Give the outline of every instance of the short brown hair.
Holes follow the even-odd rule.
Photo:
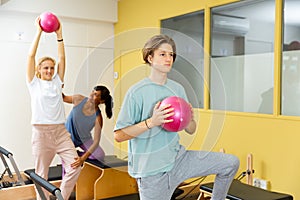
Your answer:
[[[168,36],[163,34],[159,34],[161,35],[156,35],[152,37],[147,41],[142,50],[143,57],[143,61],[144,59],[145,63],[150,64],[148,60],[148,56],[151,55],[153,56],[154,51],[159,48],[162,44],[166,43],[172,46],[173,52],[173,62],[175,61],[176,57],[176,46],[174,40]]]

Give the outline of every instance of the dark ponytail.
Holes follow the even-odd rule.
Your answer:
[[[112,114],[113,103],[111,95],[109,95],[105,101],[105,108],[106,116],[110,119],[112,117],[113,113]]]
[[[100,95],[101,100],[104,100],[106,116],[110,119],[111,118],[113,114],[112,112],[113,104],[113,100],[111,94],[110,96],[110,91],[104,86],[96,86],[95,85],[94,90],[99,91],[101,91],[101,97]]]

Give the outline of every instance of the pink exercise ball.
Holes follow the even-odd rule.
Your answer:
[[[59,21],[56,15],[50,12],[45,12],[40,15],[40,25],[43,31],[49,33],[53,32],[57,30],[58,30],[60,23],[59,25]]]
[[[175,96],[171,96],[166,98],[161,102],[160,106],[164,106],[168,104],[171,104],[171,107],[174,108],[174,115],[167,118],[168,119],[173,119],[173,122],[166,123],[162,124],[162,127],[166,130],[172,132],[177,132],[182,130],[185,129],[190,122],[192,117],[192,113],[191,108],[189,103],[188,103],[182,98]]]

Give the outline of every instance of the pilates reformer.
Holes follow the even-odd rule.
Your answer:
[[[293,200],[293,199],[292,195],[275,192],[270,191],[263,189],[247,184],[243,183],[238,180],[234,179],[231,185],[226,198],[229,200]],[[200,191],[201,191],[207,194],[211,194],[212,192],[213,186],[213,182],[209,183],[207,183],[200,186]],[[199,200],[204,200],[209,198],[204,197],[200,197]]]
[[[123,199],[132,200],[139,199],[139,196],[135,179],[129,176],[127,169],[127,161],[120,159],[113,155],[107,155],[103,161],[92,160],[88,159],[84,164],[79,178],[76,185],[76,200],[92,199],[123,200]],[[14,187],[6,188],[9,190],[0,190],[0,196],[6,199],[11,199],[13,196],[18,199],[30,199],[35,197],[34,182],[31,176],[36,173],[34,168],[25,170],[20,176],[20,180],[25,180],[25,184],[18,187]],[[59,187],[62,179],[62,168],[60,164],[56,166],[51,166],[49,170],[47,182],[49,182],[56,187]],[[1,152],[6,156],[10,157],[13,155],[5,149],[1,148]],[[178,188],[174,193],[174,198],[184,192],[179,189]],[[12,176],[12,171],[7,167],[4,173],[8,173]],[[20,173],[18,169],[15,172]],[[16,166],[15,162],[13,161],[14,165]],[[20,183],[13,183],[16,185]]]
[[[34,183],[39,194],[42,200],[47,200],[47,199],[44,192],[42,188],[46,189],[48,191],[52,194],[58,199],[56,200],[64,200],[61,194],[61,192],[59,188],[47,181],[38,175],[34,172],[31,172],[30,175],[30,177]]]
[[[2,162],[4,166],[4,172],[0,174],[0,195],[1,199],[30,199],[35,198],[36,195],[33,182],[30,176],[30,172],[34,172],[34,169],[25,170],[24,172],[19,170],[11,152],[4,148],[0,146],[0,155]],[[54,166],[50,167],[48,176],[48,180],[55,186],[59,187],[61,180],[61,166],[57,165],[59,166]],[[8,159],[10,163],[6,161]],[[12,166],[12,168],[9,167]]]
[[[119,174],[110,173],[115,170],[114,167],[123,167],[127,165],[127,161],[119,159],[114,156],[109,156],[102,162],[91,160],[87,160],[86,166],[89,166],[95,169],[95,167],[98,168],[98,179],[95,179],[94,186],[95,192],[93,189],[94,195],[94,199],[111,200],[139,200],[139,196],[137,191],[131,190],[126,190],[120,193],[116,194],[117,193],[99,194],[101,193],[108,189],[108,190],[115,191],[115,188],[121,188],[113,183],[113,187],[109,187],[103,188],[110,180],[114,179],[118,179]],[[253,186],[252,185],[254,169],[253,168],[252,159],[253,159],[250,153],[247,158],[247,170],[240,175],[237,179],[233,180],[227,196],[226,198],[229,200],[293,200],[292,195],[269,191]],[[210,199],[210,196],[206,197],[203,195],[204,193],[210,195],[212,192],[213,186],[213,182],[208,182],[210,183],[200,184],[200,194],[197,200],[203,200]],[[176,189],[172,198],[170,199],[176,199],[179,195],[183,193],[180,189]],[[122,184],[122,187],[136,187],[136,185],[131,185],[127,178],[126,185]],[[241,182],[240,180],[247,175],[247,184]],[[87,168],[86,172],[89,171],[89,173],[94,172],[91,168]],[[78,199],[90,199],[86,196]],[[132,184],[136,184],[133,181]],[[99,190],[101,187],[103,190]],[[126,176],[128,177],[128,173]]]
[[[253,158],[252,154],[248,154],[247,159],[247,170],[243,172],[235,179],[233,181],[229,189],[226,199],[231,200],[293,200],[293,196],[287,194],[269,191],[255,186],[252,186],[254,169],[253,168]],[[208,182],[210,183],[201,184],[200,187],[200,195],[197,200],[205,200],[210,199],[210,196],[212,193],[214,183],[212,182]],[[247,178],[247,184],[241,182],[240,180],[246,176]],[[205,195],[209,195],[207,196],[205,198]]]

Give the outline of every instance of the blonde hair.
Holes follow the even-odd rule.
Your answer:
[[[41,78],[41,75],[38,70],[41,65],[43,62],[48,60],[53,62],[54,66],[56,63],[56,62],[53,58],[45,56],[46,57],[43,57],[39,59],[37,64],[36,67],[35,72],[36,70],[36,76],[39,78]]]

